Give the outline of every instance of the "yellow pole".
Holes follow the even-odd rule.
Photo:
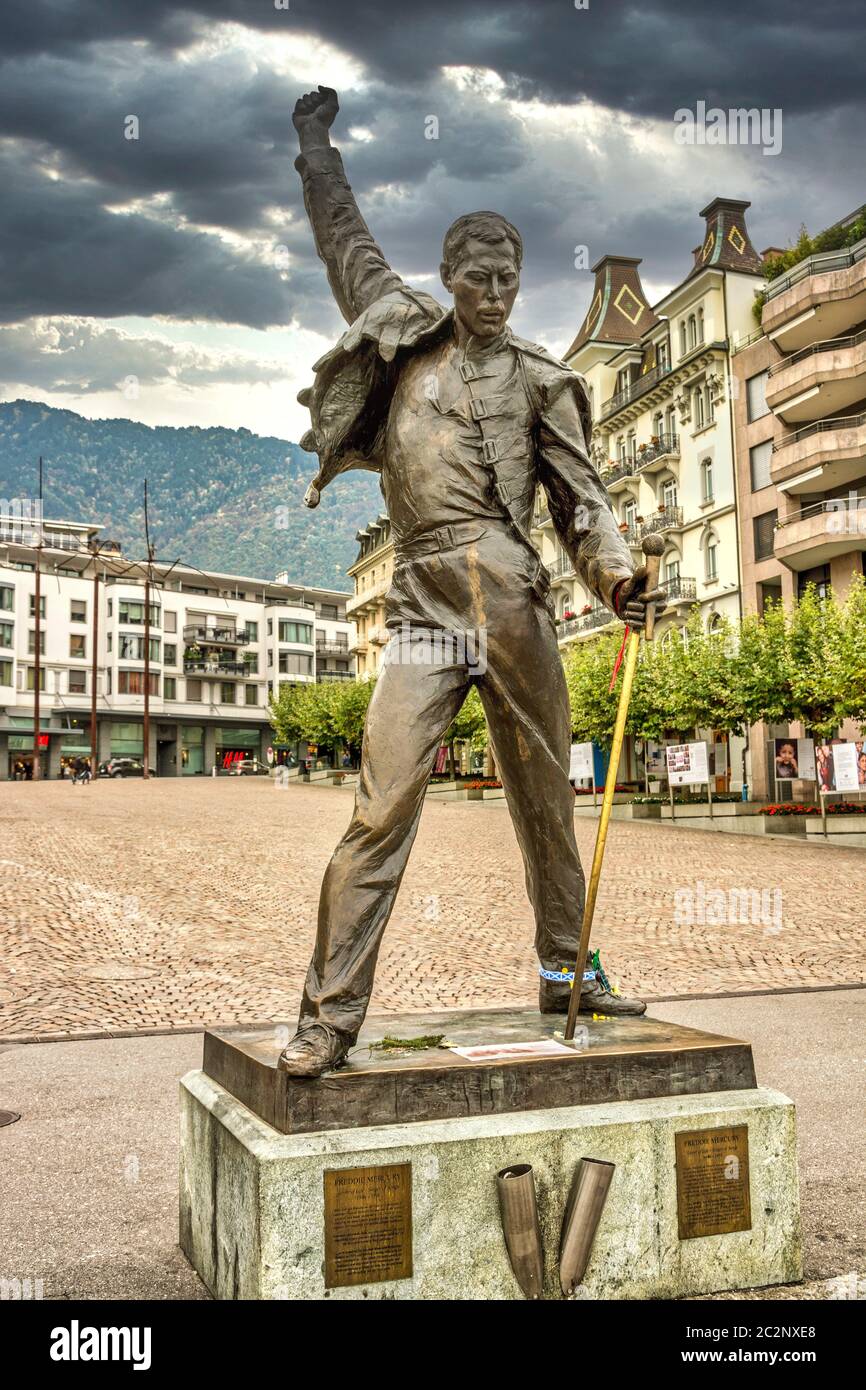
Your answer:
[[[623,678],[613,735],[591,871],[585,902],[584,914],[565,1031],[565,1040],[573,1039],[577,1019],[583,975],[595,909],[608,829],[632,688],[637,665],[640,638],[636,631],[629,634],[623,670]]]

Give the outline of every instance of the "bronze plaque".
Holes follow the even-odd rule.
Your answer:
[[[325,1285],[329,1288],[410,1278],[413,1272],[412,1243],[411,1163],[393,1165],[349,1168],[324,1171],[325,1253]]]
[[[678,1224],[680,1240],[751,1229],[748,1126],[742,1125],[675,1133]]]

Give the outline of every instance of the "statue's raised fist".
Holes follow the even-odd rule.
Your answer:
[[[306,93],[296,101],[293,114],[293,125],[300,132],[314,124],[324,129],[331,127],[339,109],[337,94],[334,89],[320,85],[317,91]]]

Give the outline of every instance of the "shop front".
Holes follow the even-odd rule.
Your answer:
[[[215,759],[218,773],[229,772],[235,764],[242,761],[261,758],[261,749],[262,737],[260,728],[228,727],[215,729]]]
[[[32,780],[34,767],[33,733],[16,733],[8,735],[8,776],[10,780]],[[47,778],[48,774],[50,734],[46,733],[39,733],[39,752],[40,774],[43,778]]]
[[[182,729],[181,750],[181,770],[183,776],[204,775],[204,726],[184,725]]]

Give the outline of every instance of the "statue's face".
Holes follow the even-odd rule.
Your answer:
[[[468,332],[481,339],[493,339],[503,330],[511,311],[519,288],[519,274],[512,245],[506,238],[495,244],[469,238],[463,247],[459,261],[454,268],[442,266],[442,278],[446,288],[453,293],[456,314]]]

